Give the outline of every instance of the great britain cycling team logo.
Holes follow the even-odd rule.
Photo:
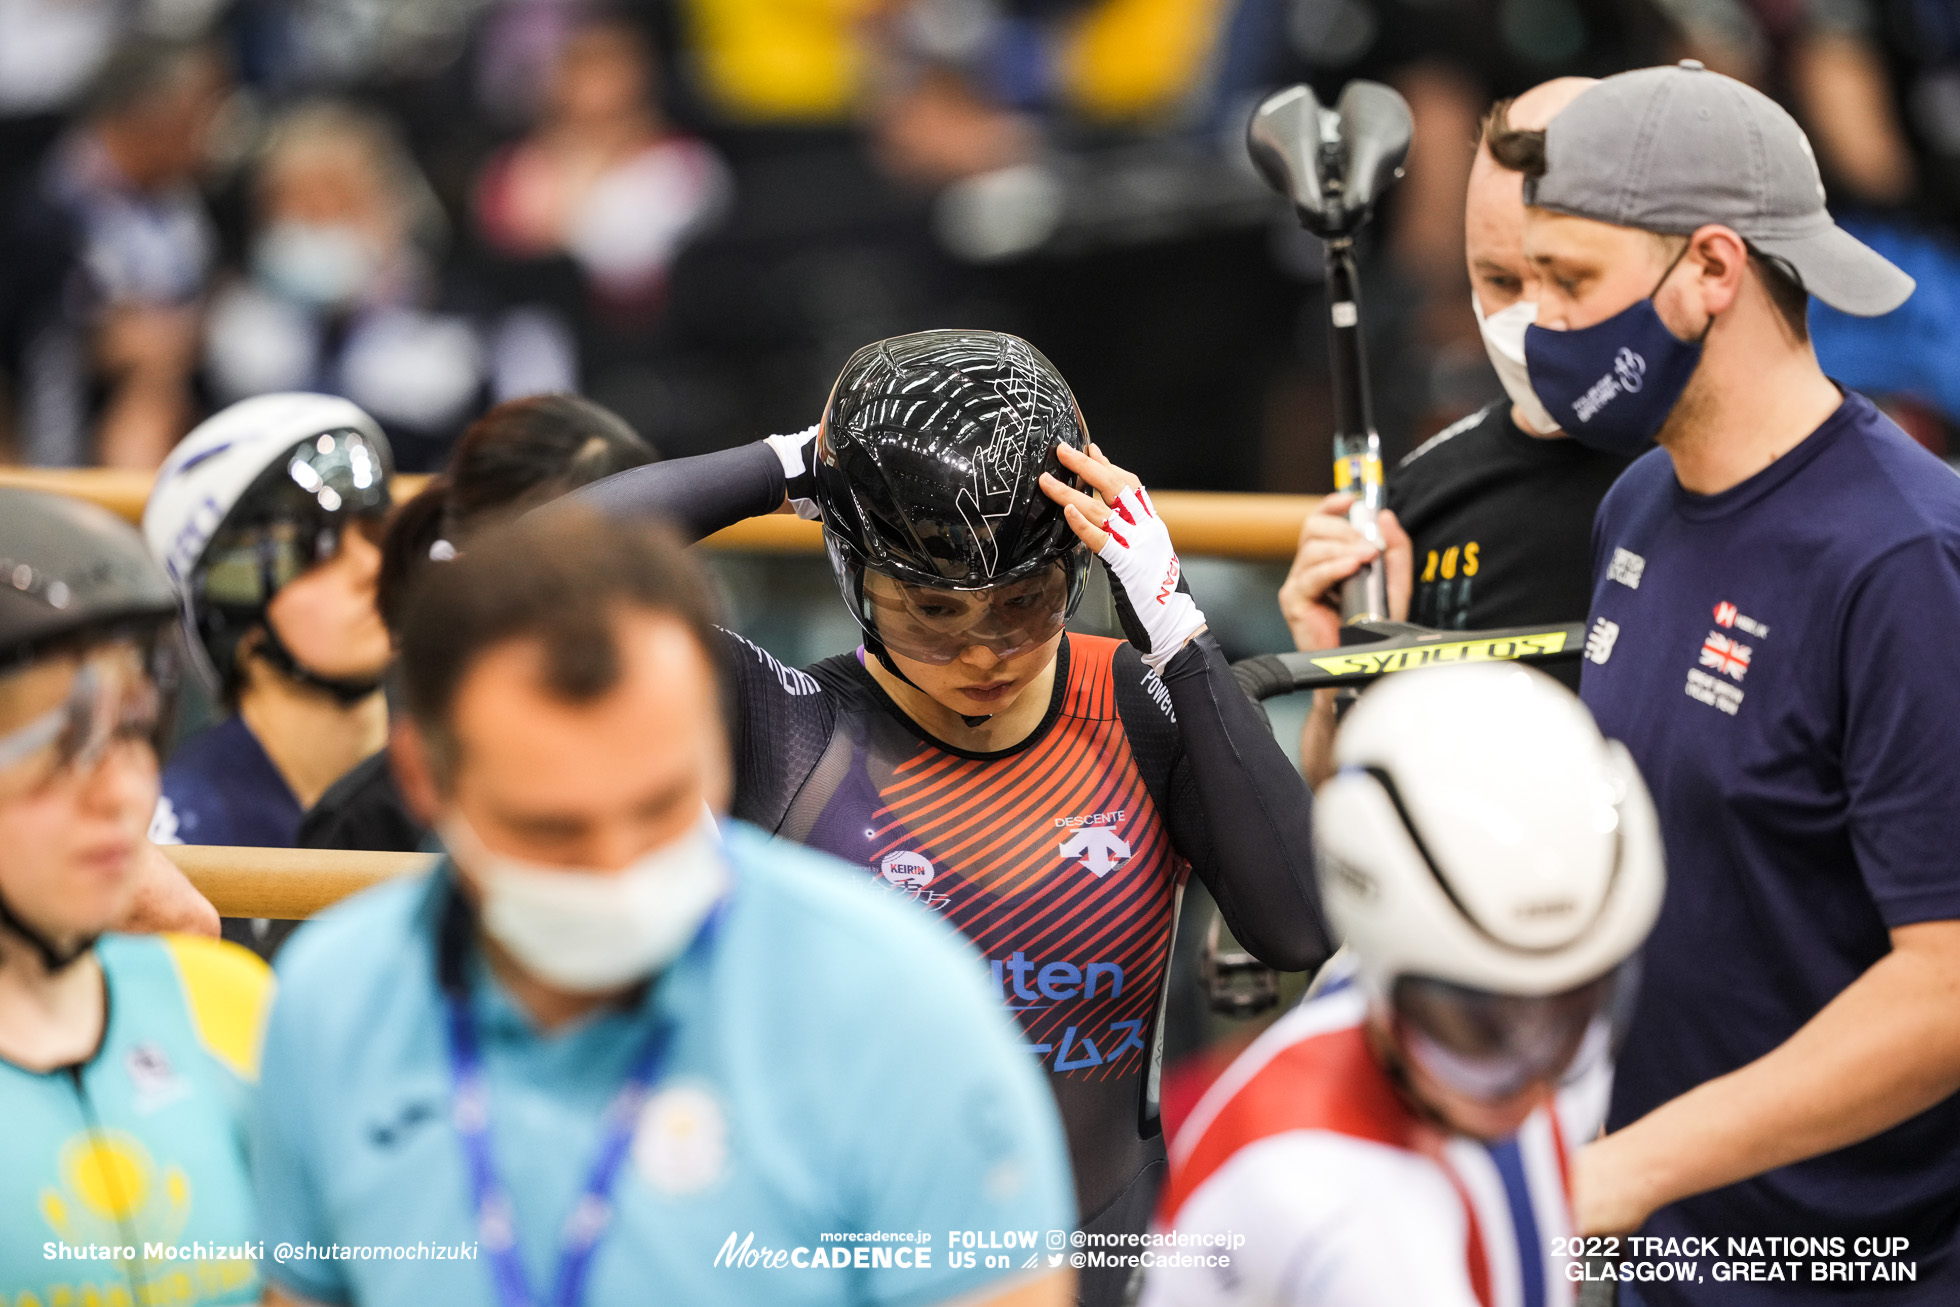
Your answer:
[[[1759,642],[1770,633],[1767,625],[1741,612],[1735,603],[1725,600],[1714,605],[1713,613],[1716,629],[1708,630],[1698,654],[1698,666],[1689,669],[1685,689],[1687,695],[1730,716],[1736,716],[1746,695],[1740,686],[1753,666],[1757,647],[1728,632],[1739,629]]]

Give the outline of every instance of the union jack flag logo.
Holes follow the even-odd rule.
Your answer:
[[[1718,625],[1726,628],[1734,626],[1739,613],[1736,605],[1726,601],[1716,604],[1714,611],[1714,619]]]
[[[1710,631],[1700,653],[1700,664],[1726,674],[1738,682],[1743,679],[1749,667],[1752,653],[1751,647],[1718,632]]]

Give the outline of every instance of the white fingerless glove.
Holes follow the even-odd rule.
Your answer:
[[[1109,538],[1098,553],[1115,581],[1113,594],[1125,634],[1147,665],[1161,674],[1164,665],[1206,626],[1206,620],[1182,581],[1180,564],[1166,527],[1157,515],[1146,491],[1138,486],[1119,494],[1103,527]]]
[[[805,520],[822,521],[822,512],[815,498],[814,461],[819,424],[797,433],[766,436],[763,441],[777,454],[784,470],[788,500],[796,515]]]

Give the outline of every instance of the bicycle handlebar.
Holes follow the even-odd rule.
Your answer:
[[[1248,696],[1258,701],[1298,691],[1363,685],[1385,674],[1462,662],[1513,661],[1537,665],[1575,660],[1583,654],[1585,623],[1517,627],[1478,631],[1447,631],[1396,622],[1365,622],[1349,628],[1377,636],[1373,640],[1322,650],[1259,655],[1233,664],[1233,671]]]

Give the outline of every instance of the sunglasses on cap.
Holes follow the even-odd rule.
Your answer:
[[[866,571],[862,588],[864,605],[879,638],[890,651],[920,662],[942,665],[955,661],[967,648],[986,647],[997,659],[1008,660],[1048,642],[1061,632],[1068,616],[1070,589],[1066,568],[1059,562],[1031,576],[984,589],[962,590],[914,585],[875,571]]]
[[[1537,1085],[1554,1086],[1597,1059],[1609,1055],[1635,991],[1634,968],[1626,964],[1595,980],[1561,993],[1539,996],[1496,994],[1429,977],[1406,975],[1396,979],[1391,992],[1394,1034],[1399,1047],[1408,1060],[1445,1088],[1483,1102],[1503,1102]]]
[[[323,433],[299,444],[266,470],[239,500],[241,507],[216,535],[206,551],[200,579],[201,597],[209,603],[245,606],[262,605],[287,584],[338,553],[346,530],[356,529],[377,543],[390,505],[392,469],[385,453],[363,433],[348,428]]]
[[[21,682],[39,673],[57,671],[64,662],[72,668],[65,694],[57,704],[0,736],[0,801],[38,792],[63,774],[86,775],[96,767],[115,743],[142,740],[154,751],[167,725],[168,687],[174,683],[165,644],[117,638],[66,658],[49,657],[7,678]]]

